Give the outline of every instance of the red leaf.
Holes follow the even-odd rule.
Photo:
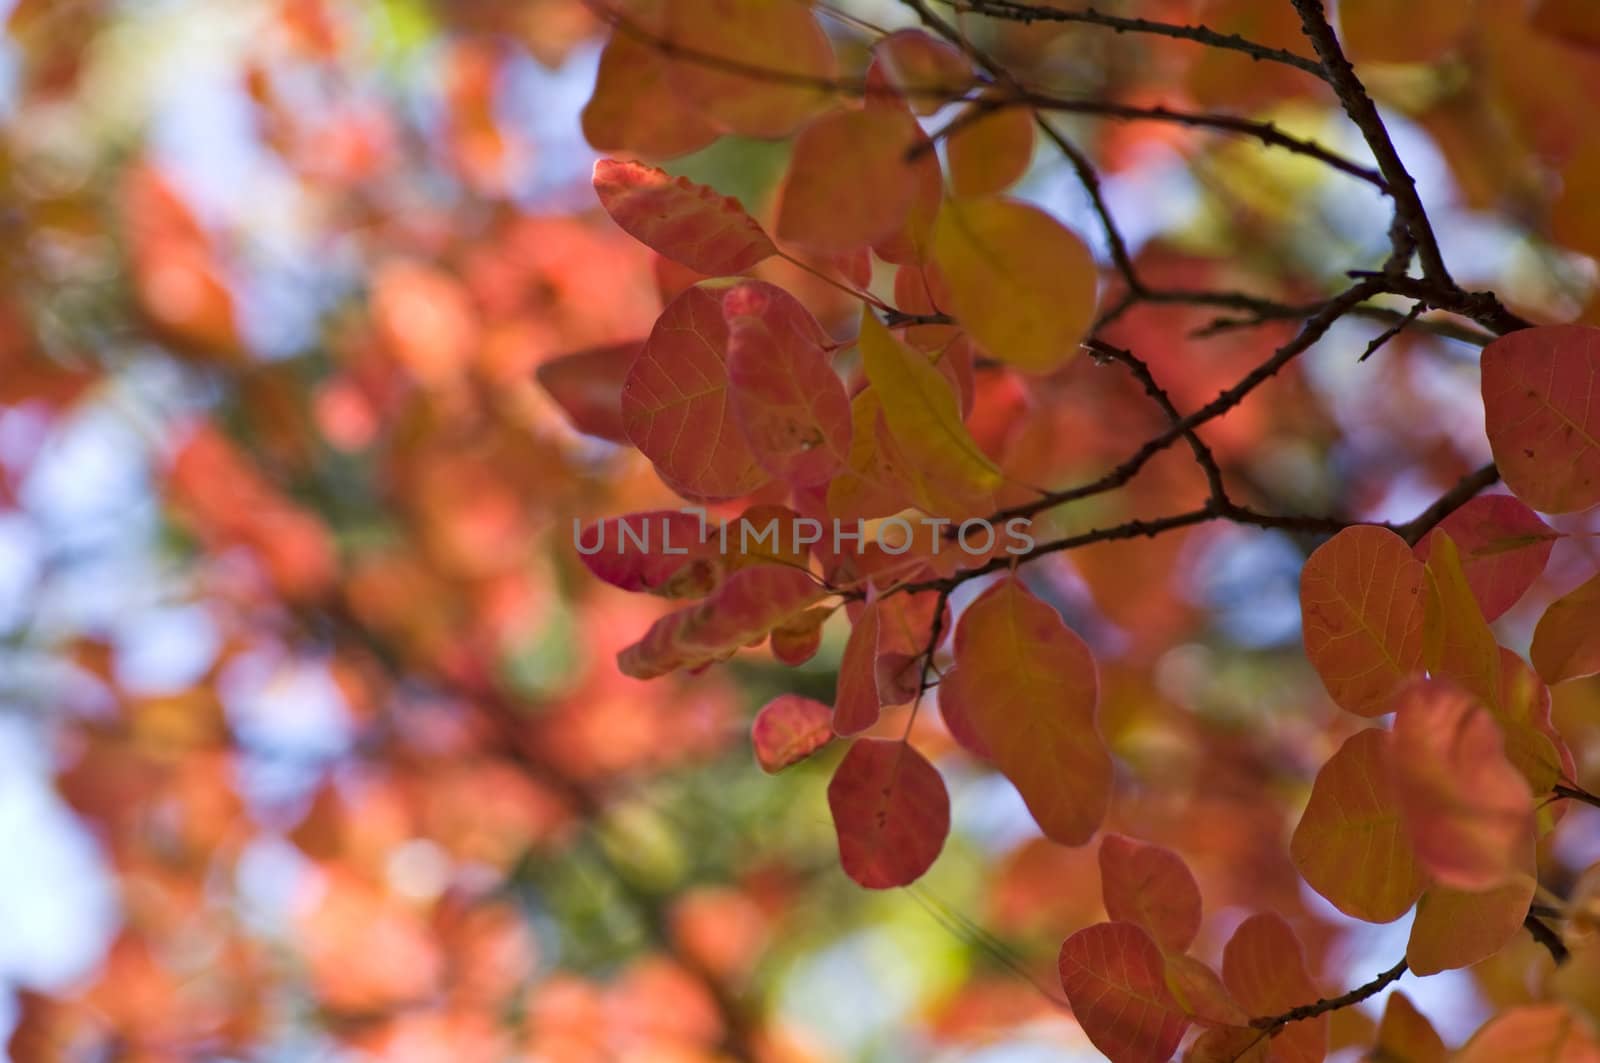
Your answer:
[[[825,483],[847,458],[852,432],[850,401],[823,348],[828,335],[805,308],[786,291],[764,282],[748,281],[735,286],[723,297],[723,311],[729,332],[727,361],[732,409],[736,423],[757,460],[769,472],[799,487]]]
[[[828,789],[828,800],[837,833],[843,870],[859,884],[872,890],[907,885],[921,876],[937,858],[949,830],[949,800],[944,782],[936,769],[916,750],[905,742],[863,738],[855,741],[837,769]]]
[[[1447,534],[1456,542],[1467,581],[1487,621],[1493,621],[1518,601],[1543,571],[1559,534],[1545,523],[1530,509],[1511,495],[1490,495],[1474,498],[1448,517],[1415,548],[1416,557],[1428,562],[1433,543],[1439,533]]]
[[[661,170],[635,162],[601,159],[594,165],[593,184],[602,205],[621,228],[657,252],[703,274],[713,277],[741,273],[777,252],[769,237],[736,200],[682,177],[674,179]]]
[[[1190,1023],[1166,986],[1164,961],[1160,950],[1140,926],[1123,922],[1096,923],[1074,934],[1063,943],[1058,962],[1061,981],[1076,1019],[1092,1043],[1114,1063],[1168,1063]]]
[[[1464,890],[1486,890],[1503,884],[1518,870],[1518,858],[1533,832],[1533,800],[1526,780],[1507,759],[1501,732],[1489,712],[1461,687],[1437,680],[1416,680],[1399,695],[1394,730],[1394,778],[1402,815],[1420,861],[1442,885]]]
[[[814,700],[793,694],[784,694],[772,700],[759,711],[752,725],[752,741],[758,762],[764,772],[775,773],[808,757],[832,740],[832,713],[828,706]]]
[[[1300,943],[1286,921],[1275,913],[1258,913],[1243,921],[1225,947],[1223,958],[1223,981],[1237,1002],[1253,1017],[1274,1016],[1318,1000],[1320,996],[1306,969]],[[1271,1059],[1295,1063],[1319,1063],[1327,1053],[1328,1021],[1326,1014],[1289,1024],[1271,1041]]]
[[[642,341],[630,341],[561,356],[539,366],[536,372],[538,381],[580,432],[616,443],[628,442],[621,412],[621,395],[624,382],[642,346]]]
[[[1481,366],[1487,432],[1497,466],[1508,487],[1527,504],[1543,512],[1561,513],[1586,509],[1600,502],[1600,406],[1593,401],[1600,361],[1600,329],[1577,325],[1556,325],[1524,329],[1496,339],[1482,351]]]
[[[656,678],[676,670],[697,668],[732,655],[737,650],[761,639],[827,595],[806,572],[785,566],[757,565],[734,572],[712,595],[697,605],[673,612],[657,621],[641,640],[618,653],[618,666],[624,674],[640,679]]]
[[[664,309],[627,376],[622,393],[622,417],[629,439],[652,461],[661,477],[680,494],[695,500],[727,499],[749,493],[769,479],[733,422],[725,361],[728,333],[721,309],[722,287],[710,282],[686,289]]]
[[[715,584],[721,567],[712,540],[702,544],[700,517],[683,511],[661,510],[626,515],[601,521],[581,529],[576,543],[582,561],[597,578],[625,590],[650,592],[667,597],[696,597],[709,593]]]
[[[1201,898],[1197,884],[1182,858],[1171,850],[1117,834],[1108,834],[1102,839],[1099,852],[1103,900],[1111,920],[1136,924],[1146,930],[1164,952],[1182,953],[1189,947],[1198,931],[1201,919]]]
[[[1306,654],[1333,700],[1344,709],[1367,717],[1390,712],[1389,698],[1422,664],[1425,604],[1423,567],[1400,537],[1379,526],[1357,526],[1340,532],[1311,555],[1302,572],[1300,593]]]
[[[834,710],[833,728],[839,735],[852,735],[870,728],[879,719],[880,707],[875,663],[877,654],[879,605],[872,601],[864,607],[856,618],[840,664]]]

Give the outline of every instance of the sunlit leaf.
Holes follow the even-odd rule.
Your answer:
[[[864,738],[855,740],[838,767],[828,788],[828,801],[838,837],[841,864],[848,875],[859,884],[870,889],[885,889],[909,884],[921,876],[937,858],[949,829],[949,800],[945,785],[937,770],[907,742]]]
[[[940,703],[968,723],[1003,774],[1015,785],[1044,834],[1061,844],[1082,845],[1090,839],[1105,817],[1111,795],[1112,763],[1094,723],[1099,686],[1096,665],[1088,648],[1051,607],[1033,596],[1014,578],[997,583],[966,608],[955,633],[955,665],[940,684]]]
[[[1376,526],[1357,526],[1340,532],[1311,555],[1302,570],[1300,594],[1306,654],[1333,700],[1347,710],[1367,717],[1390,712],[1389,700],[1397,688],[1422,665],[1425,601],[1424,568],[1399,536]]]
[[[1314,889],[1345,914],[1371,922],[1390,922],[1406,912],[1421,894],[1427,880],[1403,824],[1393,776],[1393,737],[1385,730],[1366,729],[1351,737],[1323,766],[1316,779],[1309,802],[1290,843],[1290,853],[1298,871]]]
[[[1460,684],[1487,706],[1492,706],[1501,693],[1500,649],[1468,584],[1455,543],[1448,535],[1442,534],[1435,541],[1426,568],[1428,596],[1424,627],[1424,662],[1430,675],[1452,680]]]
[[[1005,191],[1025,174],[1032,157],[1035,135],[1034,115],[1031,109],[1023,107],[987,107],[980,101],[969,105],[955,121],[961,123],[947,139],[947,154],[951,183],[956,194],[965,198],[992,195]]]
[[[657,252],[709,277],[741,273],[777,252],[769,237],[736,200],[682,177],[674,178],[658,169],[634,162],[601,159],[594,165],[593,185],[603,207],[622,229]]]
[[[1600,576],[1596,576],[1552,603],[1537,623],[1530,652],[1531,659],[1540,676],[1549,684],[1600,673]]]
[[[1600,329],[1576,325],[1558,325],[1524,329],[1496,339],[1482,353],[1482,388],[1488,436],[1500,474],[1517,497],[1538,511],[1560,513],[1586,509],[1600,502],[1600,406],[1594,402],[1595,378],[1600,372]]]
[[[767,471],[800,487],[825,482],[846,459],[852,435],[849,399],[822,346],[829,337],[807,310],[786,291],[764,282],[746,281],[728,290],[721,304],[728,328],[727,365],[730,398],[734,419],[754,455]]]
[[[948,202],[939,214],[934,241],[934,259],[947,284],[955,316],[981,346],[995,358],[1029,372],[1045,372],[1063,365],[1078,349],[1096,308],[1097,271],[1091,254],[1081,239],[1039,208],[1006,199],[965,199]]]
[[[1596,1063],[1600,1058],[1600,1042],[1583,1019],[1561,1004],[1531,1004],[1511,1009],[1491,1019],[1454,1056],[1455,1063],[1500,1063],[1513,1059],[1521,1063]]]
[[[1236,929],[1223,951],[1223,981],[1238,1004],[1254,1017],[1274,1016],[1321,998],[1307,971],[1300,943],[1287,922],[1276,913],[1259,913],[1248,918]],[[1270,1058],[1298,1063],[1319,1063],[1327,1053],[1328,1021],[1326,1014],[1290,1024],[1272,1039]]]
[[[874,54],[885,70],[889,83],[906,96],[906,101],[914,113],[924,116],[934,114],[945,103],[962,95],[973,84],[975,72],[969,59],[957,48],[919,28],[907,28],[889,34],[875,45]]]
[[[764,772],[775,773],[806,758],[830,742],[833,736],[831,711],[827,705],[798,695],[784,694],[767,703],[757,714],[752,726],[751,739],[758,762]]]
[[[1077,1021],[1091,1041],[1112,1063],[1168,1063],[1190,1023],[1167,988],[1161,951],[1142,928],[1131,923],[1111,922],[1093,925],[1075,933],[1063,943],[1058,960],[1061,981]]]
[[[1415,974],[1424,975],[1470,966],[1499,952],[1520,933],[1536,888],[1532,855],[1533,845],[1531,836],[1524,842],[1519,858],[1520,867],[1507,882],[1484,891],[1461,891],[1442,886],[1430,887],[1420,899],[1406,950],[1408,965]]]
[[[1518,601],[1543,571],[1559,535],[1514,496],[1500,494],[1475,497],[1450,516],[1416,546],[1416,555],[1425,562],[1429,559],[1434,539],[1447,533],[1456,543],[1466,577],[1486,620],[1493,621]]]
[[[737,497],[753,490],[769,478],[735,424],[729,401],[726,356],[728,332],[722,309],[723,288],[711,283],[690,287],[665,308],[627,375],[621,398],[622,418],[630,440],[653,462],[664,480],[681,493],[695,500]]]
[[[704,148],[718,137],[718,129],[675,94],[667,84],[668,64],[657,49],[625,32],[614,33],[601,53],[595,88],[581,115],[583,133],[590,146],[601,152],[627,152],[650,158],[671,158]]]
[[[1100,843],[1099,854],[1103,897],[1107,913],[1113,921],[1133,923],[1143,928],[1164,952],[1182,953],[1190,946],[1200,926],[1202,901],[1196,881],[1181,857],[1171,850],[1116,834],[1106,834]]]

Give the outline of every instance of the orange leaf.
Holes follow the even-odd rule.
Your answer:
[[[958,98],[973,84],[975,73],[970,61],[960,50],[920,29],[911,28],[897,31],[880,40],[874,47],[875,58],[882,64],[889,83],[906,97],[907,103],[916,114],[926,116],[934,113],[951,100]]]
[[[1223,958],[1223,981],[1238,1003],[1253,1017],[1276,1016],[1299,1006],[1312,1003],[1321,997],[1307,972],[1300,943],[1286,921],[1275,913],[1259,913],[1243,921],[1225,947]],[[1269,1058],[1297,1063],[1317,1063],[1326,1055],[1328,1038],[1328,1016],[1323,1015],[1289,1024],[1271,1040]]]
[[[1529,328],[1495,339],[1481,353],[1482,387],[1488,437],[1499,470],[1509,488],[1532,508],[1545,512],[1560,513],[1586,509],[1600,503],[1600,406],[1593,402],[1597,374],[1600,370],[1600,330],[1576,324]]]
[[[1506,757],[1501,732],[1487,710],[1462,688],[1441,680],[1416,680],[1398,695],[1393,744],[1394,779],[1403,821],[1414,845],[1418,860],[1442,885],[1465,890],[1485,890],[1504,884],[1517,870],[1519,855],[1533,832],[1533,801],[1527,782]]]
[[[828,94],[820,85],[834,76],[834,58],[831,43],[806,5],[788,0],[674,0],[666,6],[666,36],[671,46],[687,54],[669,62],[668,80],[674,90],[719,128],[746,136],[773,138],[786,136],[826,103]],[[802,83],[815,78],[818,86]]]
[[[769,237],[736,200],[682,177],[674,179],[661,170],[635,162],[601,159],[594,166],[593,185],[603,207],[622,229],[657,252],[704,275],[717,276],[742,273],[777,252]]]
[[[667,63],[657,48],[626,33],[614,33],[601,53],[594,90],[582,113],[582,128],[587,142],[598,151],[632,153],[651,158],[670,158],[692,152],[710,144],[718,138],[718,130],[677,96],[667,84]]]
[[[1396,992],[1389,995],[1380,1025],[1373,1055],[1378,1059],[1391,1060],[1395,1063],[1444,1063],[1447,1056],[1446,1046],[1426,1017],[1420,1013],[1403,993]]]
[[[1501,693],[1500,649],[1471,592],[1454,541],[1442,533],[1436,541],[1426,566],[1428,593],[1424,627],[1424,662],[1430,675],[1457,681],[1487,706],[1492,706]]]
[[[1214,1026],[1236,1026],[1248,1024],[1249,1018],[1233,999],[1217,974],[1210,966],[1188,955],[1169,953],[1165,957],[1165,979],[1168,987],[1181,1009],[1197,1023]]]
[[[722,288],[710,281],[685,290],[664,309],[625,379],[621,402],[623,422],[631,441],[653,462],[659,474],[678,492],[694,500],[738,497],[759,487],[769,479],[736,426],[729,405],[726,359],[728,332],[722,311]]]
[[[610,518],[582,528],[575,545],[585,566],[599,579],[625,590],[649,592],[671,598],[698,597],[712,591],[721,568],[710,537],[703,543],[701,521],[696,515],[680,511],[660,510]]]
[[[758,713],[753,723],[751,737],[759,765],[766,773],[775,773],[806,758],[830,742],[833,736],[831,711],[828,706],[814,700],[793,694],[784,694],[767,703]]]
[[[1098,271],[1089,250],[1079,237],[1038,208],[1007,199],[950,200],[941,211],[936,225],[933,258],[948,287],[955,317],[991,356],[1028,372],[1047,372],[1060,366],[1076,352],[1095,311]]]
[[[1389,700],[1396,689],[1422,665],[1425,573],[1401,537],[1376,525],[1347,528],[1313,552],[1302,570],[1300,595],[1306,653],[1332,699],[1344,709],[1367,717],[1390,712]]]
[[[1108,916],[1114,921],[1133,923],[1145,929],[1164,952],[1182,953],[1189,947],[1198,931],[1201,919],[1201,898],[1197,884],[1181,857],[1171,850],[1116,834],[1108,834],[1102,839],[1099,854],[1103,898]]]
[[[1416,557],[1428,562],[1434,540],[1441,534],[1448,534],[1458,547],[1465,576],[1487,621],[1495,620],[1520,599],[1545,568],[1559,534],[1542,521],[1532,510],[1509,494],[1477,496],[1448,517],[1415,548]]]
[[[1408,910],[1422,892],[1427,880],[1400,819],[1399,799],[1392,778],[1393,737],[1385,730],[1367,729],[1349,738],[1319,772],[1309,801],[1290,843],[1290,853],[1297,869],[1310,886],[1346,915],[1376,923],[1390,922]]]
[[[616,443],[628,442],[621,414],[620,398],[624,382],[642,346],[641,341],[630,341],[557,357],[539,366],[536,372],[538,380],[578,431]]]
[[[1472,8],[1453,0],[1415,0],[1400,6],[1389,0],[1341,0],[1338,9],[1340,36],[1355,62],[1406,63],[1427,63],[1439,61],[1448,55],[1472,25]]]
[[[670,613],[656,622],[638,642],[620,651],[617,665],[624,674],[640,679],[654,678],[681,669],[693,669],[727,657],[744,646],[761,639],[827,595],[806,572],[785,566],[766,564],[742,569],[732,574],[712,595],[697,605]]]
[[[828,801],[838,837],[842,867],[855,882],[869,889],[883,889],[906,885],[920,877],[937,858],[949,829],[949,800],[944,782],[935,768],[907,742],[864,738],[856,740],[839,765],[828,788]]]
[[[1600,673],[1600,576],[1596,576],[1551,604],[1540,619],[1536,627],[1530,652],[1531,659],[1540,676],[1549,684]]]
[[[969,105],[955,121],[962,123],[947,137],[947,156],[952,186],[956,195],[967,198],[1001,193],[1023,177],[1031,161],[1035,138],[1034,111],[1025,107],[986,107],[982,101]]]
[[[828,256],[863,248],[889,236],[905,225],[916,187],[907,153],[922,132],[909,112],[898,107],[831,111],[808,124],[795,139],[778,215],[777,233],[784,241]]]
[[[1509,882],[1485,891],[1468,892],[1437,886],[1426,891],[1420,900],[1407,945],[1407,961],[1413,973],[1422,976],[1473,965],[1497,953],[1522,931],[1524,920],[1535,894],[1536,882],[1531,872],[1533,845],[1531,837],[1524,843],[1521,869]]]
[[[940,703],[960,706],[954,711],[969,724],[1000,770],[1015,785],[1044,834],[1063,845],[1082,845],[1090,839],[1105,817],[1111,794],[1112,762],[1094,724],[1099,682],[1091,651],[1050,606],[1033,596],[1015,579],[1005,579],[984,592],[963,613],[954,638],[955,666],[940,683]]]
[[[1498,1015],[1483,1026],[1455,1056],[1455,1063],[1503,1063],[1512,1059],[1520,1063],[1600,1063],[1600,1044],[1582,1019],[1560,1004],[1540,1004],[1517,1007]]]
[[[1167,988],[1161,951],[1141,927],[1124,921],[1092,925],[1070,936],[1061,947],[1058,963],[1061,981],[1076,1019],[1092,1043],[1114,1063],[1168,1063],[1190,1023]]]
[[[800,487],[826,482],[845,460],[851,443],[850,401],[821,344],[829,340],[825,331],[796,299],[778,287],[758,281],[745,281],[732,288],[723,298],[722,309],[729,330],[727,361],[733,417],[755,457],[767,471]]]

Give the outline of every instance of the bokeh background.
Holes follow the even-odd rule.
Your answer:
[[[594,583],[571,550],[573,522],[676,503],[642,459],[573,429],[534,376],[552,357],[642,336],[681,278],[596,211],[584,117],[608,31],[576,0],[0,0],[0,870],[0,1019],[14,1060],[777,1061],[1098,1059],[1066,1014],[1051,972],[1061,936],[1099,917],[1095,854],[1045,844],[1007,783],[954,751],[932,713],[919,723],[954,790],[955,833],[932,875],[912,889],[868,895],[841,875],[823,793],[831,754],[771,779],[756,769],[746,738],[751,711],[784,689],[829,698],[843,631],[798,670],[754,652],[699,677],[640,683],[618,676],[612,660],[661,606]],[[1408,925],[1352,925],[1297,882],[1284,847],[1312,774],[1347,732],[1300,658],[1296,586],[1308,543],[1278,533],[1212,528],[1150,544],[1099,547],[1047,567],[1044,586],[1104,662],[1104,727],[1127,775],[1113,826],[1182,850],[1206,891],[1210,948],[1255,905],[1292,915],[1324,987],[1355,984],[1402,954]],[[1437,57],[1381,56],[1375,81],[1457,276],[1546,321],[1592,317],[1597,274],[1578,220],[1550,233],[1562,167],[1596,137],[1572,102],[1600,86],[1600,52],[1530,25],[1525,4],[1487,3]],[[1485,456],[1473,345],[1420,328],[1358,365],[1375,324],[1349,319],[1261,398],[1219,422],[1212,443],[1268,494],[1295,508],[1404,520]],[[1107,200],[1149,275],[1308,298],[1385,255],[1387,206],[1371,189],[1296,157],[1170,127],[1061,122],[1105,168]],[[1355,156],[1364,150],[1328,97],[1207,69],[1204,54],[1079,27],[988,28],[992,47],[1063,88],[1259,112]],[[1284,335],[1277,324],[1191,340],[1216,314],[1187,307],[1132,319],[1126,327],[1187,406],[1207,399]],[[1087,362],[1023,399],[1058,403],[1063,479],[1128,449],[1138,396]],[[1537,949],[1524,941],[1484,967],[1406,986],[1452,1042],[1519,993]],[[670,166],[768,211],[788,146],[726,137]],[[1047,208],[1105,253],[1081,186],[1044,146],[1013,194]],[[1558,690],[1556,716],[1591,780],[1600,748],[1600,691],[1583,681]],[[864,63],[868,27],[910,24],[892,0],[853,0],[823,21],[847,62]],[[1600,859],[1600,818],[1571,814],[1543,853],[1555,877]],[[1464,109],[1462,83],[1545,123],[1514,145],[1486,140],[1494,124]],[[1564,539],[1534,601],[1567,588],[1597,557],[1591,538]],[[854,312],[836,293],[782,266],[775,275],[835,327]],[[1335,1045],[1368,1039],[1381,999],[1335,1019]],[[1532,607],[1501,622],[1508,644],[1525,645]]]

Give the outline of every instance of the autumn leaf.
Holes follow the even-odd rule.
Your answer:
[[[1530,657],[1540,676],[1551,684],[1600,673],[1600,576],[1596,576],[1552,603],[1537,622],[1530,651]]]
[[[956,196],[979,197],[1001,193],[1021,179],[1026,172],[1032,157],[1035,137],[1034,113],[1030,108],[998,105],[982,99],[969,104],[953,122],[957,124],[946,140],[951,183]]]
[[[1600,373],[1600,329],[1577,325],[1556,325],[1524,329],[1495,339],[1482,353],[1482,388],[1488,437],[1500,475],[1515,494],[1534,509],[1555,514],[1583,510],[1600,503],[1600,407],[1593,402],[1596,375]]]
[[[743,646],[764,638],[773,630],[797,616],[828,594],[807,572],[785,566],[758,565],[735,572],[701,603],[666,615],[652,625],[642,639],[618,653],[618,666],[624,674],[641,679],[654,678],[678,670],[696,668],[732,655]]]
[[[538,381],[578,431],[615,443],[628,442],[621,412],[621,395],[625,380],[643,345],[641,341],[631,341],[563,355],[541,364],[536,371]]]
[[[702,539],[703,530],[701,518],[688,512],[661,510],[610,518],[587,526],[578,533],[575,545],[584,564],[596,577],[624,590],[649,592],[671,598],[698,597],[710,592],[718,579],[722,565],[711,543]]]
[[[975,72],[969,59],[954,46],[918,28],[895,30],[874,45],[874,57],[882,64],[890,84],[902,94],[913,112],[923,116],[932,115],[948,102],[963,95],[975,80]]]
[[[769,237],[736,200],[682,177],[673,178],[661,170],[635,162],[601,159],[594,166],[593,185],[603,207],[624,231],[661,254],[693,270],[712,277],[742,273],[777,252]]]
[[[937,858],[949,829],[949,798],[939,772],[914,748],[905,742],[863,738],[855,740],[836,770],[828,789],[828,802],[837,833],[841,863],[848,876],[868,889],[884,889],[907,885],[922,876]]]
[[[657,49],[625,32],[613,34],[601,52],[594,90],[581,115],[582,130],[589,145],[600,152],[627,152],[650,158],[668,159],[692,152],[711,144],[719,135],[717,128],[673,92],[667,81],[668,63]]]
[[[1462,890],[1483,890],[1502,885],[1516,872],[1519,854],[1533,830],[1533,801],[1526,780],[1506,758],[1501,733],[1488,711],[1462,688],[1441,680],[1415,680],[1398,695],[1391,764],[1403,822],[1410,836],[1419,861],[1440,884]]]
[[[1419,1012],[1404,993],[1394,992],[1388,997],[1380,1024],[1374,1054],[1377,1058],[1395,1063],[1445,1063],[1448,1054],[1445,1044],[1426,1017]]]
[[[999,470],[970,436],[961,420],[954,392],[941,374],[928,363],[925,357],[896,340],[868,310],[863,312],[860,345],[865,372],[879,400],[887,427],[907,461],[924,475],[916,481],[921,488],[919,502],[929,513],[968,516],[967,509],[978,513],[989,508],[982,500],[1002,482]]]
[[[1433,542],[1441,535],[1448,535],[1456,544],[1467,580],[1486,620],[1492,622],[1517,602],[1543,571],[1559,534],[1542,521],[1532,510],[1513,496],[1500,494],[1475,497],[1444,520],[1417,545],[1414,553],[1425,562],[1429,560]]]
[[[736,497],[754,490],[769,478],[735,424],[729,401],[727,358],[728,330],[721,307],[726,286],[703,284],[687,289],[665,308],[625,379],[621,401],[623,423],[633,444],[652,461],[665,481],[693,501]]]
[[[1533,870],[1533,844],[1531,836],[1523,843],[1516,869],[1508,881],[1486,890],[1465,891],[1437,885],[1428,889],[1420,899],[1405,953],[1410,969],[1419,976],[1467,967],[1496,954],[1520,933],[1536,888]]]
[[[715,125],[727,131],[753,137],[779,137],[789,133],[826,104],[828,93],[810,81],[826,83],[834,74],[833,47],[807,5],[783,0],[675,0],[665,7],[665,38],[684,57],[670,59],[668,75],[670,87]]]
[[[1528,1004],[1505,1011],[1487,1022],[1454,1057],[1455,1063],[1499,1063],[1514,1059],[1521,1063],[1595,1063],[1600,1060],[1600,1044],[1583,1019],[1560,1004]]]
[[[777,233],[786,243],[825,255],[835,255],[865,247],[891,235],[905,223],[916,192],[907,155],[921,133],[910,113],[896,107],[830,111],[807,125],[796,138],[778,212]]]
[[[1192,943],[1201,921],[1201,895],[1192,874],[1180,856],[1171,850],[1116,834],[1103,836],[1099,851],[1103,898],[1108,916],[1114,921],[1132,923],[1145,929],[1163,952],[1183,953]]]
[[[778,287],[757,281],[745,281],[725,293],[722,308],[728,329],[727,362],[730,400],[735,421],[756,459],[769,473],[800,487],[826,482],[847,458],[852,431],[849,399],[824,350],[827,334],[799,302]]]
[[[1225,946],[1223,956],[1223,981],[1239,1005],[1256,1018],[1279,1015],[1301,1005],[1312,1003],[1321,997],[1306,969],[1301,944],[1286,921],[1275,913],[1257,913],[1241,923]],[[1318,1063],[1326,1055],[1328,1039],[1328,1018],[1325,1014],[1289,1024],[1271,1041],[1270,1058],[1288,1063]]]
[[[1044,373],[1060,367],[1076,352],[1094,314],[1098,274],[1092,257],[1082,240],[1048,214],[1035,207],[1007,199],[962,199],[949,201],[939,213],[932,256],[947,285],[954,315],[984,350],[997,359],[1028,372]]]
[[[1346,915],[1372,922],[1387,923],[1406,913],[1428,883],[1401,819],[1399,799],[1393,779],[1393,737],[1386,730],[1366,729],[1349,738],[1319,772],[1308,803],[1289,845],[1294,865],[1310,886]]]
[[[1190,1023],[1167,988],[1161,951],[1141,927],[1124,921],[1092,925],[1072,935],[1062,945],[1058,961],[1061,980],[1076,1020],[1092,1043],[1114,1063],[1167,1063]]]
[[[806,758],[833,740],[832,712],[827,705],[799,695],[783,694],[767,703],[757,714],[752,726],[751,739],[759,765],[764,772],[775,773]]]
[[[869,387],[858,393],[851,401],[852,435],[844,466],[828,485],[826,503],[830,515],[842,521],[865,520],[888,516],[905,510],[911,503],[910,478],[904,468],[905,460],[884,422],[882,404],[876,390]]]
[[[1428,595],[1424,626],[1424,662],[1430,675],[1456,681],[1487,705],[1493,705],[1501,694],[1500,648],[1480,610],[1466,578],[1455,543],[1448,535],[1442,535],[1436,540],[1426,567]]]
[[[856,617],[840,663],[833,722],[834,731],[841,735],[851,735],[870,728],[879,719],[880,705],[876,668],[878,648],[879,604],[874,601],[867,603]]]
[[[1090,839],[1105,817],[1111,795],[1112,763],[1094,724],[1099,685],[1095,663],[1088,648],[1051,607],[1033,596],[1014,578],[996,583],[965,609],[955,632],[955,666],[940,683],[940,704],[966,721],[1002,773],[1015,785],[1044,834],[1063,845],[1082,845]]]
[[[1425,599],[1424,570],[1399,535],[1375,526],[1356,526],[1340,532],[1313,552],[1302,570],[1300,594],[1306,652],[1329,694],[1342,708],[1363,716],[1378,716],[1390,711],[1389,698],[1422,664]]]

